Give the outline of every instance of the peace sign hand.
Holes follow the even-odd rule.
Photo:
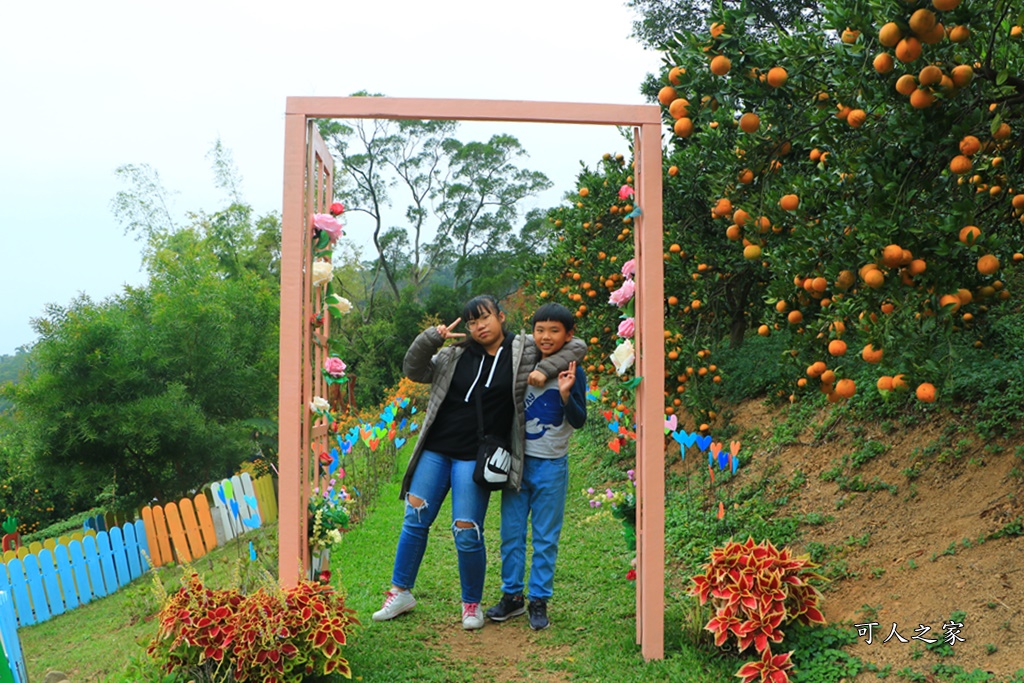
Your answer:
[[[436,329],[443,341],[450,338],[460,338],[465,337],[465,333],[457,333],[452,331],[461,321],[461,316],[447,326],[442,324],[437,326]]]

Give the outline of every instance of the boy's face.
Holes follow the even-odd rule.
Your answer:
[[[567,331],[563,323],[556,321],[539,321],[534,324],[533,331],[533,336],[535,343],[540,350],[543,357],[546,357],[560,350],[573,336],[572,331]]]

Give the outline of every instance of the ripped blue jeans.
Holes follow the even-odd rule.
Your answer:
[[[405,505],[405,515],[396,553],[392,582],[396,587],[409,589],[413,588],[426,547],[429,531],[449,490],[452,490],[452,530],[457,551],[463,603],[479,603],[482,599],[486,567],[486,554],[483,532],[490,492],[477,485],[473,480],[474,461],[457,460],[431,450],[423,450],[411,482]],[[421,505],[415,507],[408,498],[412,496],[423,501]]]

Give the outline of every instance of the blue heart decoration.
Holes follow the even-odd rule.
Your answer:
[[[239,509],[238,502],[232,498],[229,503],[232,515],[237,519],[239,516]]]
[[[258,510],[258,502],[255,496],[243,495],[246,502],[252,510]]]
[[[359,426],[354,426],[347,432],[346,436],[347,440],[348,440],[354,444],[358,438],[359,432]]]
[[[393,421],[395,416],[393,406],[389,405],[382,414],[384,421],[389,423]]]
[[[410,414],[414,414],[417,412],[417,408],[418,407],[414,406],[410,409]]]
[[[712,452],[708,451],[708,464],[709,468],[713,467],[714,463],[714,456]]]
[[[401,449],[407,441],[405,438],[400,437],[396,437],[394,440],[396,450]]]
[[[403,409],[408,406],[409,402],[409,398],[406,397],[401,400],[399,404],[402,409],[403,407]]]
[[[738,455],[736,455],[731,457],[731,473],[735,474],[738,468],[739,460]]]
[[[227,505],[227,500],[223,490],[223,488],[218,486],[217,490],[217,494],[220,500],[223,504]]]
[[[407,418],[403,418],[399,424],[398,428],[400,429],[398,430],[404,430],[408,422]]]
[[[712,435],[707,435],[705,436],[696,436],[696,443],[701,451],[707,451],[710,446],[712,442]]]
[[[724,470],[728,464],[729,454],[724,451],[720,451],[718,455],[718,464],[720,470]]]
[[[250,561],[256,561],[257,557],[256,551],[254,545],[251,540],[249,543],[249,555]]]
[[[686,445],[685,441],[688,435],[686,431],[682,429],[670,432],[674,440],[678,443],[685,449]]]
[[[257,513],[252,516],[248,518],[242,520],[245,525],[251,528],[255,529],[259,528],[261,524],[261,520],[259,514]]]
[[[417,430],[419,426],[417,423],[412,423],[409,428],[410,432],[413,432]]]
[[[685,462],[686,452],[686,447],[682,444],[680,442],[681,460]]]
[[[350,453],[354,445],[355,444],[346,442],[343,446],[342,453],[346,455]]]
[[[619,421],[609,422],[608,426],[611,431],[615,433],[618,433],[619,429]]]

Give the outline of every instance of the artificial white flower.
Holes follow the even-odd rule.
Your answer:
[[[330,405],[329,401],[319,396],[315,396],[309,405],[312,412],[321,412],[325,413],[330,411]]]
[[[319,286],[328,282],[332,279],[333,273],[333,265],[328,261],[316,261],[313,265],[312,273],[313,281],[313,286]]]
[[[635,360],[635,352],[633,344],[631,340],[627,339],[620,343],[610,357],[612,362],[616,369],[617,375],[623,375],[633,364]]]
[[[328,299],[327,303],[333,312],[339,315],[347,314],[353,310],[353,306],[350,300],[333,293]]]

